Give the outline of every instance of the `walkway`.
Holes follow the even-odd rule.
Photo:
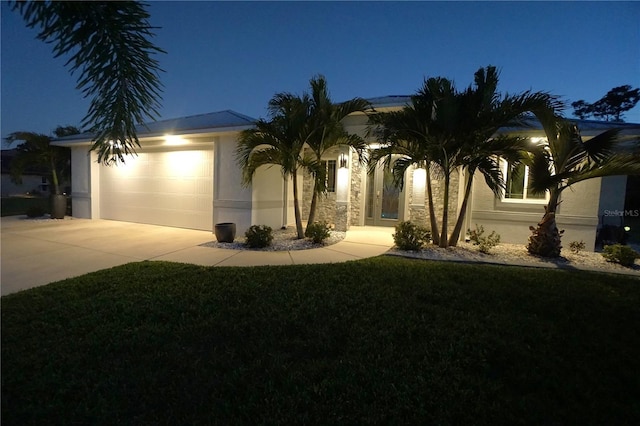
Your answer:
[[[115,221],[68,218],[64,220],[27,219],[22,216],[1,218],[1,294],[3,295],[127,263],[148,260],[158,260],[179,262],[210,266],[246,266],[326,263],[343,262],[381,255],[393,247],[392,228],[362,227],[352,227],[344,240],[331,246],[308,250],[277,252],[242,251],[205,247],[199,245],[216,239],[212,232]]]

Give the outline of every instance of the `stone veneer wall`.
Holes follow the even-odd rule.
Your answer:
[[[430,228],[430,221],[428,215],[428,197],[425,190],[425,200],[424,205],[417,205],[413,204],[413,173],[408,173],[405,186],[409,197],[409,210],[408,219],[417,224]],[[450,233],[454,228],[458,213],[458,201],[459,183],[460,175],[458,171],[452,173],[450,180],[449,195],[448,232]],[[444,203],[444,180],[441,178],[435,178],[432,173],[432,186],[435,212],[438,225],[441,226],[442,214]]]
[[[318,196],[315,220],[318,221],[325,221],[330,224],[334,225],[336,217],[336,193],[334,192]],[[301,212],[303,223],[308,220],[314,188],[314,182],[312,177],[308,172],[303,171],[303,177],[302,194],[300,202],[301,206]]]
[[[360,164],[358,155],[354,151],[351,156],[351,180],[349,204],[350,204],[350,212],[349,225],[359,226],[362,222],[364,213],[363,208],[365,194],[362,187],[362,181],[363,175],[366,175],[366,165]]]
[[[351,153],[351,184],[348,211],[341,208],[341,215],[347,214],[346,220],[349,225],[359,225],[362,220],[365,193],[362,187],[363,177],[366,173],[367,167],[359,163],[357,154]],[[408,197],[408,210],[406,214],[406,219],[423,226],[430,227],[430,222],[428,218],[428,198],[425,193],[425,204],[417,206],[413,204],[413,173],[409,172],[404,186]],[[317,206],[316,221],[325,221],[335,226],[337,219],[336,193],[329,193],[319,197]],[[456,170],[451,176],[449,192],[449,209],[448,232],[452,231],[457,219],[458,209],[459,174]],[[303,222],[308,218],[313,190],[313,180],[310,174],[304,172],[303,177],[301,211]],[[442,218],[442,212],[444,201],[443,179],[432,177],[432,184],[436,217],[439,224]]]

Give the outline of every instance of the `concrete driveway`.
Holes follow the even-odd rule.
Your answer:
[[[274,252],[239,251],[205,247],[199,245],[216,239],[212,232],[114,221],[67,218],[63,220],[37,219],[27,219],[23,216],[2,217],[0,246],[1,266],[1,295],[7,294],[95,271],[128,263],[146,260],[164,260],[210,266],[246,266],[341,262],[375,256],[385,253],[393,245],[392,228],[352,227],[344,240],[334,245],[310,250]]]

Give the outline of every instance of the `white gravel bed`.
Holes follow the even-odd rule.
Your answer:
[[[244,235],[237,236],[233,243],[221,243],[216,241],[200,244],[204,247],[209,247],[236,250],[273,251],[288,251],[303,250],[329,246],[338,242],[344,239],[346,234],[345,232],[330,231],[330,236],[320,244],[314,244],[310,239],[297,239],[297,234],[294,227],[288,227],[285,229],[273,229],[273,240],[270,246],[263,248],[251,248],[245,245],[245,239]]]
[[[479,262],[505,264],[513,264],[527,266],[554,267],[573,268],[591,270],[600,270],[604,272],[612,272],[637,273],[640,277],[640,260],[636,260],[632,268],[622,266],[615,263],[607,262],[601,253],[582,251],[576,254],[567,249],[562,249],[561,257],[556,259],[540,257],[529,254],[524,245],[510,244],[500,244],[492,249],[489,254],[480,253],[478,246],[463,241],[456,246],[445,249],[434,246],[430,246],[419,251],[405,251],[394,248],[387,254],[414,258],[446,261]]]

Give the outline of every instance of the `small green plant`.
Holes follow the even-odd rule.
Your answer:
[[[431,239],[431,231],[425,227],[419,226],[409,221],[404,221],[395,226],[395,232],[393,235],[395,245],[401,250],[420,250],[424,245],[429,243]]]
[[[246,242],[245,242],[247,246],[253,248],[261,248],[266,247],[270,245],[273,239],[272,228],[266,225],[253,225],[245,232]]]
[[[579,254],[580,252],[581,251],[585,249],[585,242],[582,240],[578,241],[572,241],[569,245],[571,251],[575,254]]]
[[[492,248],[498,245],[500,241],[500,235],[493,230],[489,236],[484,236],[484,228],[481,224],[479,227],[476,223],[476,229],[474,230],[468,229],[469,238],[474,244],[479,246],[479,251],[483,253],[488,254]]]
[[[27,208],[26,213],[27,217],[32,218],[40,217],[44,215],[45,213],[45,209],[40,206],[31,206]]]
[[[619,244],[612,245],[604,245],[602,256],[609,262],[617,263],[625,267],[629,267],[633,266],[636,259],[640,258],[640,254],[631,248],[631,247]]]
[[[330,229],[329,225],[325,222],[315,222],[308,225],[305,234],[306,237],[310,239],[313,243],[318,244],[322,243],[326,239],[330,236]]]

